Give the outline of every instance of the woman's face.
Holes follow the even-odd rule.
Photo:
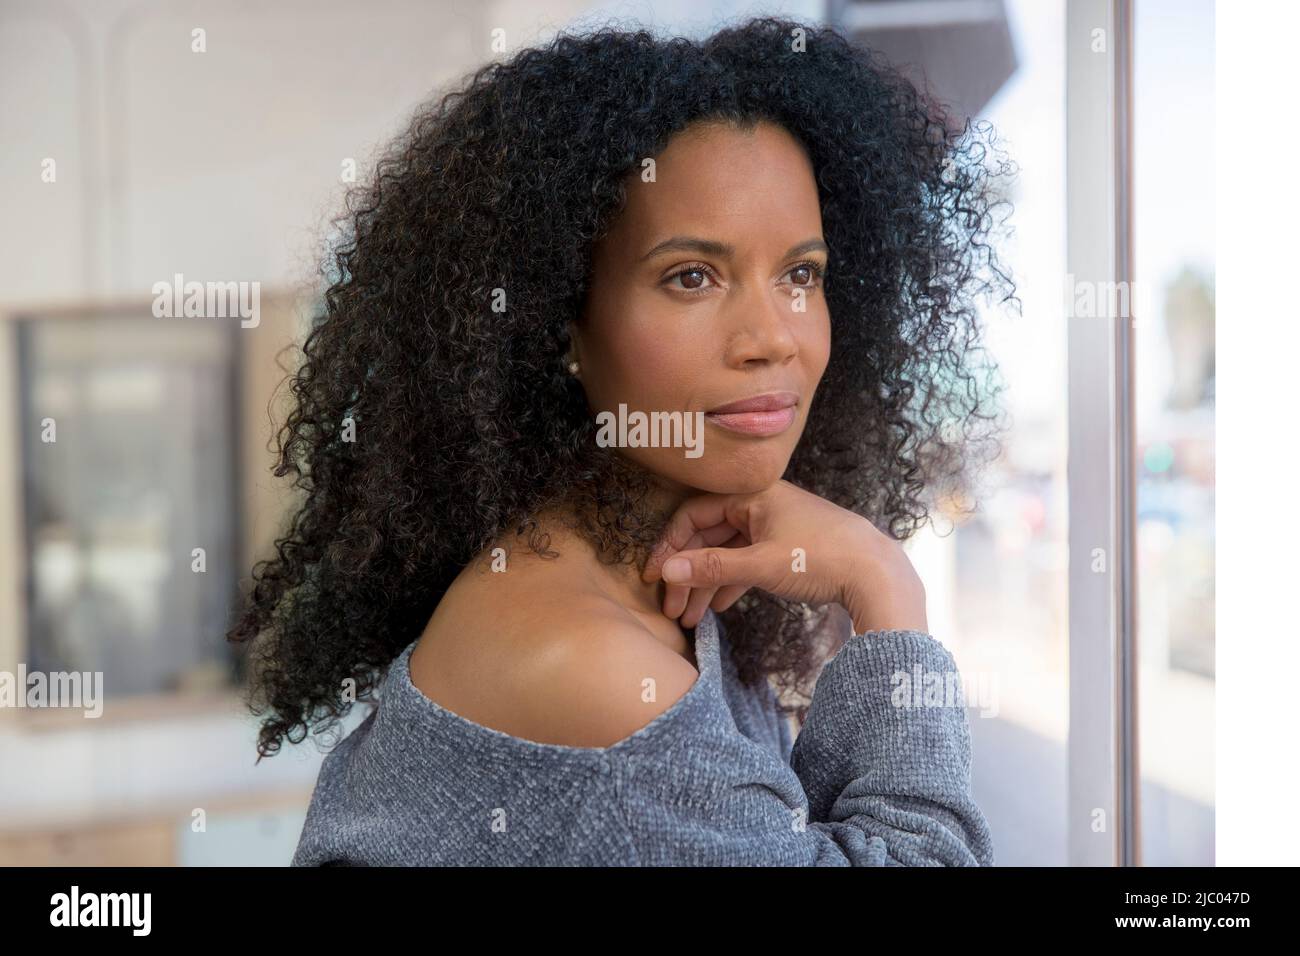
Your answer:
[[[742,493],[760,490],[780,480],[802,432],[815,389],[826,368],[830,349],[830,321],[819,272],[827,266],[818,194],[810,161],[796,140],[780,126],[762,122],[750,133],[719,122],[699,123],[675,136],[655,161],[652,182],[641,172],[628,177],[627,205],[610,232],[595,246],[588,295],[574,334],[574,355],[592,412],[621,453],[657,477],[662,488],[681,494],[699,491]],[[630,447],[650,443],[652,434],[678,447]],[[651,425],[638,436],[634,413],[643,413]],[[670,431],[671,418],[653,419],[653,413],[675,413],[681,428]],[[628,428],[620,440],[620,404]]]

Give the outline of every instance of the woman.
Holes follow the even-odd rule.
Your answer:
[[[899,680],[954,674],[953,658],[927,630],[923,587],[896,540],[922,525],[935,494],[954,495],[991,434],[991,369],[981,363],[972,297],[1013,288],[991,256],[988,150],[896,74],[830,30],[762,18],[699,43],[611,29],[570,36],[481,69],[464,88],[417,115],[351,213],[349,241],[292,385],[296,404],[280,436],[279,474],[294,473],[306,496],[273,561],[264,562],[233,640],[252,640],[262,756],[334,724],[360,698],[380,703],[325,759],[294,864],[616,864],[991,865],[988,825],[970,796],[969,731],[961,699],[917,707]],[[785,713],[804,718],[794,740]]]

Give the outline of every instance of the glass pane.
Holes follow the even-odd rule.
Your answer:
[[[1214,179],[1214,8],[1211,0],[1140,0],[1135,9],[1135,182],[1138,530],[1139,761],[1142,780],[1142,862],[1147,865],[1212,865],[1214,861],[1214,710],[1215,688],[1214,577],[1214,340],[1215,336]]]
[[[29,584],[27,663],[32,670],[102,672],[105,696],[206,689],[228,683],[232,672],[223,630],[233,594],[234,555],[232,393],[233,350],[228,329],[201,321],[111,316],[107,317],[30,319],[21,323],[23,443]]]
[[[975,798],[991,823],[998,865],[1064,865],[1066,861],[1066,747],[1068,724],[1068,580],[1066,470],[1067,414],[1065,276],[1065,186],[1064,5],[1060,2],[1013,0],[1006,5],[1019,67],[980,116],[992,123],[1019,173],[1011,188],[1013,233],[998,251],[1013,272],[1024,315],[991,308],[985,318],[990,351],[1008,388],[1001,399],[1011,421],[1001,460],[987,469],[975,516],[952,516],[956,529],[944,535],[927,528],[908,547],[927,586],[930,627],[953,652],[962,670],[972,731]]]

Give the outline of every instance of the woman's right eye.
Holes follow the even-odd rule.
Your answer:
[[[664,283],[672,283],[679,280],[682,284],[678,286],[671,286],[674,290],[688,293],[705,291],[710,287],[705,284],[705,280],[712,281],[712,276],[709,268],[699,265],[693,265],[680,269],[667,277]]]

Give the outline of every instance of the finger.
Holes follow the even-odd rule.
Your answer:
[[[747,540],[729,525],[723,524],[697,531],[685,545],[689,549],[726,544],[736,540]],[[665,583],[663,613],[669,618],[678,619],[687,607],[693,589],[686,586]]]
[[[706,589],[707,594],[685,586],[665,583],[665,589],[674,592],[671,604],[666,602],[665,615],[677,619],[690,608],[692,613],[685,619],[678,622],[684,627],[693,627],[702,619],[705,609],[713,606],[713,602],[715,589]],[[723,535],[710,533],[712,529],[708,529],[693,536],[686,551],[700,546],[695,543],[703,540],[717,542],[718,546],[734,548],[750,546],[751,542],[745,534],[731,529],[729,525],[721,525],[716,528],[730,530],[730,536],[724,541],[719,540]],[[740,586],[737,593],[725,606],[730,606],[734,599],[748,589]]]
[[[698,535],[704,547],[726,546],[730,542],[738,538],[745,538],[744,533],[726,522],[708,528],[702,529]]]
[[[716,589],[704,588],[694,588],[691,592],[687,606],[679,621],[680,625],[684,628],[695,628],[709,608]]]
[[[674,584],[665,584],[665,590],[663,612],[667,618],[678,619],[683,614],[687,606],[692,590],[689,586]]]
[[[664,614],[673,619],[679,618],[686,608],[692,591],[688,586],[664,583]],[[705,533],[696,531],[686,544],[687,549],[705,546]]]
[[[729,608],[750,589],[740,585],[732,585],[721,588],[715,593],[710,605],[711,609],[717,613],[721,613]],[[745,534],[738,532],[725,546],[734,548],[750,546],[752,543]]]
[[[669,583],[687,585],[693,588],[719,588],[732,585],[767,587],[779,562],[774,557],[768,544],[761,543],[740,548],[706,548],[680,552],[664,563],[662,570],[664,580]]]
[[[750,496],[704,494],[686,500],[667,522],[658,542],[652,552],[642,573],[643,580],[649,582],[660,578],[662,564],[675,553],[686,549],[693,536],[701,531],[726,526],[743,531],[743,510],[737,502]]]
[[[648,583],[660,577],[659,571],[664,561],[680,551],[704,547],[722,546],[742,535],[736,528],[725,522],[711,526],[697,529],[679,546],[662,537],[653,549],[642,578]]]

